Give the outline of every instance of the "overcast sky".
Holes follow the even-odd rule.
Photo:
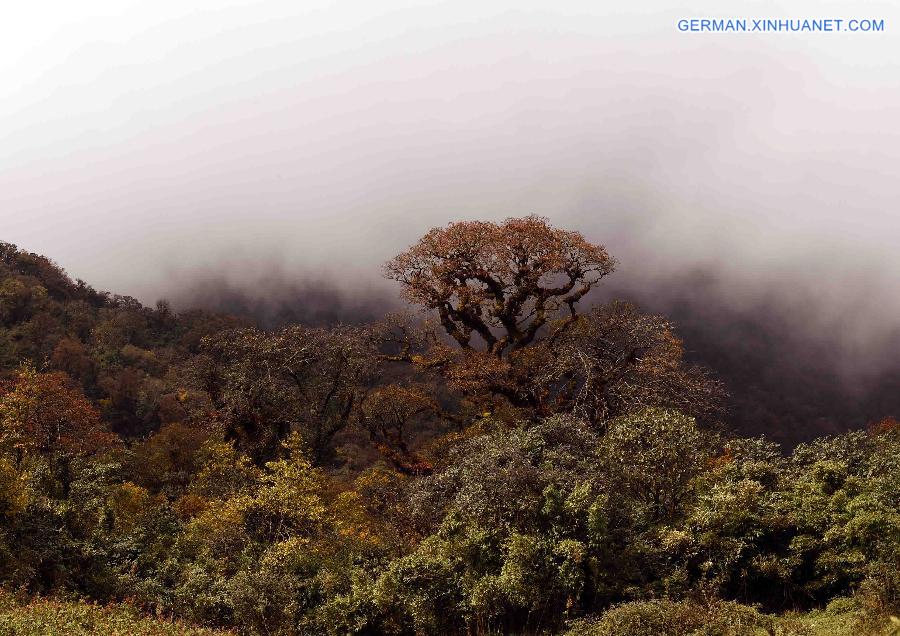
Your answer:
[[[378,278],[378,265],[432,226],[454,220],[540,213],[601,243],[621,259],[624,275],[651,278],[697,266],[711,267],[733,280],[736,300],[778,280],[801,286],[825,301],[836,321],[852,316],[861,325],[897,326],[900,260],[900,10],[897,2],[691,2],[538,1],[362,2],[180,0],[48,2],[6,2],[0,25],[0,238],[53,257],[71,273],[99,287],[151,300],[171,293],[198,268],[224,268],[247,280],[277,261],[289,272],[345,271],[347,282]],[[884,19],[885,33],[679,33],[676,21],[688,17]]]

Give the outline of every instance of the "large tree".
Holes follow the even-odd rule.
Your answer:
[[[452,386],[491,408],[504,404],[514,407],[516,416],[574,412],[596,423],[623,413],[654,406],[678,408],[696,417],[705,417],[717,407],[722,389],[699,369],[684,363],[683,349],[669,322],[661,317],[643,314],[627,303],[612,303],[581,312],[578,305],[615,266],[604,247],[589,242],[579,233],[555,228],[544,218],[531,216],[502,222],[459,222],[429,231],[419,242],[386,264],[386,275],[402,284],[405,298],[436,314],[442,329],[459,345],[455,348],[411,328],[409,323],[393,320],[387,330],[392,341],[392,359],[404,360],[439,371]]]
[[[613,271],[615,262],[602,246],[589,243],[580,233],[553,228],[544,217],[510,218],[500,224],[489,222],[459,222],[431,230],[413,246],[387,263],[385,267],[386,275],[402,284],[407,299],[437,312],[444,329],[465,349],[474,348],[473,335],[479,336],[491,354],[501,356],[509,350],[521,349],[534,341],[541,329],[561,309],[567,309],[572,320],[577,315],[576,306],[601,279]]]

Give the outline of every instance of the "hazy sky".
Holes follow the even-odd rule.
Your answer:
[[[732,279],[736,301],[781,279],[827,301],[830,320],[854,320],[849,335],[877,325],[897,326],[900,220],[900,7],[897,2],[692,2],[559,1],[345,2],[287,1],[51,1],[6,2],[0,26],[0,239],[52,256],[71,273],[101,288],[137,295],[148,302],[177,288],[197,267],[224,268],[248,280],[275,261],[290,271],[349,270],[348,282],[378,276],[378,265],[434,225],[461,218],[497,218],[535,212],[603,243],[620,258],[624,275],[649,278],[699,265],[711,267]],[[885,33],[679,33],[678,18],[883,18]]]

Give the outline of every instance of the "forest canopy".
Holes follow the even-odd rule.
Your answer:
[[[814,634],[812,615],[854,634],[888,634],[900,608],[900,424],[887,413],[868,428],[785,449],[766,439],[733,435],[726,393],[713,371],[689,362],[672,321],[621,301],[598,302],[596,293],[617,266],[605,247],[536,215],[496,222],[465,221],[433,229],[383,267],[411,308],[366,324],[289,325],[266,329],[243,318],[199,310],[177,312],[165,301],[153,307],[73,281],[53,260],[0,243],[0,583],[7,592],[126,604],[148,614],[248,634],[761,634]]]

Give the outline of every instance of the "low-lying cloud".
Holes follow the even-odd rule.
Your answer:
[[[380,278],[380,265],[430,228],[452,220],[540,214],[606,245],[622,264],[607,288],[674,315],[697,341],[728,341],[733,351],[764,351],[773,368],[826,377],[822,391],[838,382],[866,396],[896,369],[900,216],[900,140],[897,39],[891,33],[900,11],[887,3],[861,6],[848,1],[765,6],[766,18],[870,17],[886,20],[882,34],[679,34],[677,19],[721,15],[722,3],[703,1],[687,15],[682,5],[661,1],[609,8],[599,2],[461,2],[450,3],[187,2],[175,8],[164,3],[81,3],[49,13],[23,5],[0,28],[0,232],[3,239],[48,255],[93,285],[152,301],[167,296],[180,307],[206,306],[253,314],[266,323],[363,319],[396,302],[396,289]],[[762,7],[733,7],[745,17]]]

